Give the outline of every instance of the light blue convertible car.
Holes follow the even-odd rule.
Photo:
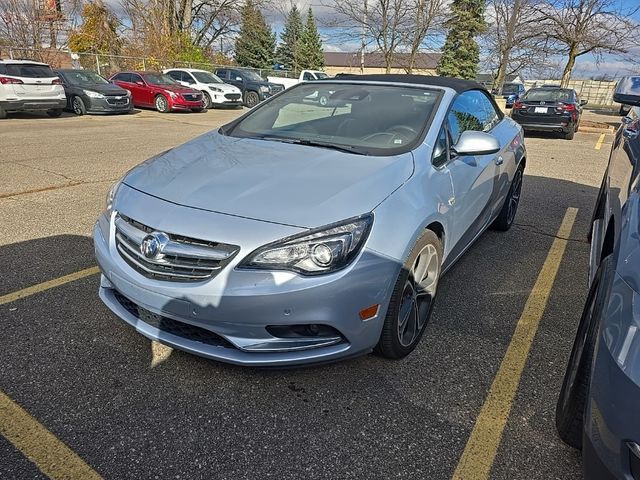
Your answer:
[[[112,311],[146,337],[195,354],[235,364],[271,366],[327,362],[372,352],[394,359],[405,357],[417,346],[431,313],[440,277],[488,226],[507,231],[513,222],[519,202],[526,154],[521,128],[499,110],[488,92],[475,82],[414,75],[369,75],[303,83],[284,91],[229,124],[161,154],[134,168],[112,187],[94,232],[96,257],[102,271],[100,297]],[[327,94],[326,106],[307,100],[317,94]]]

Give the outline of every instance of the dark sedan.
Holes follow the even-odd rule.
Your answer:
[[[582,450],[584,476],[585,480],[640,480],[640,77],[626,77],[618,86],[614,97],[618,102],[636,106],[617,131],[592,219],[590,266],[590,289],[577,332],[556,410],[556,425],[561,438],[567,443]]]
[[[519,100],[514,103],[511,114],[512,119],[519,123],[526,130],[548,131],[561,133],[566,139],[571,140],[578,128],[583,106],[587,104],[587,100],[579,100],[577,93],[572,89],[547,87],[529,89]]]
[[[101,76],[91,71],[70,69],[60,69],[55,72],[62,79],[67,101],[67,109],[72,111],[77,115],[83,115],[87,113],[129,113],[133,107],[130,93],[126,90],[109,82]]]

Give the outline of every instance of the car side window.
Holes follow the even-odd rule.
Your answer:
[[[6,74],[6,68],[5,64],[0,64],[0,74]]]
[[[215,74],[220,78],[222,79],[226,79],[227,77],[227,70],[217,70]]]
[[[131,74],[127,73],[121,73],[116,75],[115,79],[120,81],[125,82],[131,83]]]
[[[170,77],[177,81],[181,81],[182,79],[182,72],[180,71],[171,71],[167,73]]]
[[[454,101],[448,115],[448,120],[450,128],[451,141],[455,145],[463,132],[468,130],[488,132],[500,121],[502,116],[497,111],[495,107],[486,94],[479,90],[472,90],[461,93]]]
[[[143,81],[141,76],[140,76],[136,74],[131,74],[131,78],[130,82],[132,83],[141,82]]]
[[[309,72],[305,72],[303,76],[303,80],[305,81],[309,81],[313,80],[313,77],[311,73]]]
[[[449,159],[449,135],[447,129],[445,125],[443,125],[439,133],[436,141],[434,147],[432,157],[432,164],[437,168],[447,163]]]
[[[196,82],[196,81],[190,72],[183,72],[183,81],[184,81],[190,84],[195,84]]]

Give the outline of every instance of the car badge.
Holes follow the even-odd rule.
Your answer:
[[[542,102],[541,100],[540,105],[545,105],[546,104],[543,100]]]
[[[159,232],[154,232],[144,237],[140,245],[140,251],[145,258],[158,260],[164,257],[163,250],[169,241],[168,237],[165,233]]]

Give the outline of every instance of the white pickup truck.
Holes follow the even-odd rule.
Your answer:
[[[302,70],[298,78],[290,78],[275,76],[268,76],[267,79],[270,82],[279,84],[284,85],[285,89],[289,88],[301,82],[307,81],[318,80],[329,78],[328,74],[324,72],[315,70]]]

